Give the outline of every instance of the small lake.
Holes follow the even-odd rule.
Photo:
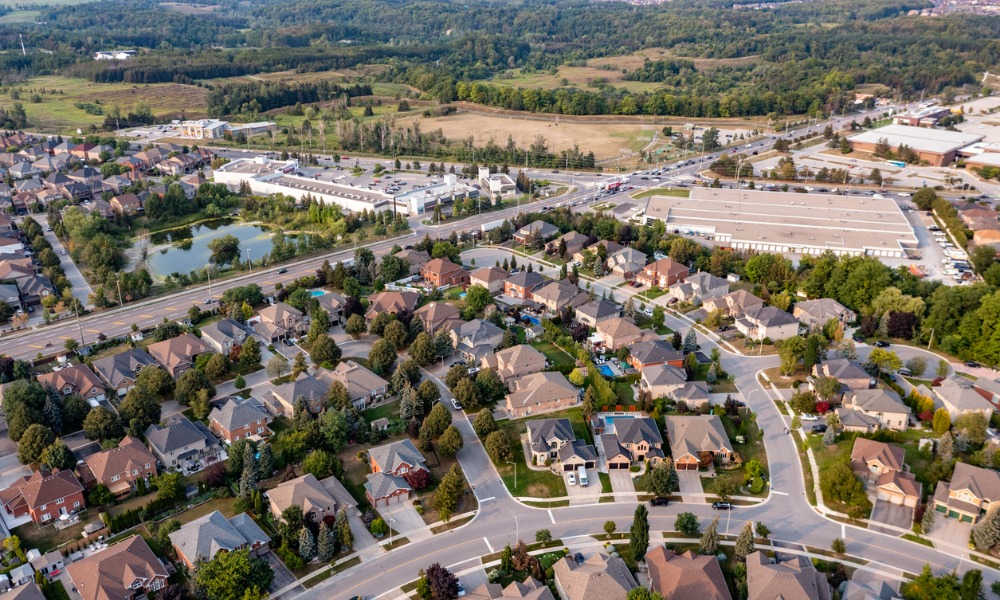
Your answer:
[[[151,270],[162,277],[176,272],[186,274],[193,270],[204,268],[209,262],[211,251],[208,246],[213,239],[226,235],[233,235],[240,240],[241,259],[245,261],[247,255],[246,251],[250,248],[250,257],[255,261],[259,261],[270,253],[272,249],[271,233],[267,227],[256,225],[236,224],[229,220],[218,220],[203,223],[189,227],[175,229],[151,235],[150,241],[152,245],[173,244],[170,248],[151,253],[148,260]]]

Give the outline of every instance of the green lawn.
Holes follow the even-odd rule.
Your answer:
[[[520,436],[526,432],[526,425],[524,421],[502,421],[500,426],[510,439],[514,465],[494,463],[505,484],[514,496],[543,497],[562,497],[567,495],[565,484],[563,479],[547,471],[535,471],[527,468]],[[555,418],[552,414],[546,418]]]
[[[618,398],[618,402],[623,406],[631,406],[635,405],[634,390],[630,381],[619,381],[614,383],[614,387]]]
[[[689,197],[690,191],[686,189],[677,189],[653,188],[638,193],[631,196],[632,198],[639,199],[654,196],[664,196],[685,197]]]
[[[381,418],[387,418],[391,421],[399,418],[399,405],[398,401],[394,401],[363,411],[362,414],[368,422],[372,422]]]
[[[575,359],[561,348],[550,342],[538,342],[531,345],[544,354],[547,358],[558,371],[566,368],[572,369],[575,365]]]
[[[21,541],[25,549],[36,548],[43,554],[69,542],[80,540],[84,525],[92,520],[96,520],[97,514],[93,513],[91,518],[81,518],[79,523],[60,531],[56,530],[53,525],[38,528],[32,521],[11,530],[12,535],[16,535]]]
[[[187,523],[205,515],[218,511],[228,518],[235,515],[234,504],[235,498],[217,498],[197,506],[191,509],[170,517],[171,520],[176,520],[183,524]]]
[[[43,590],[46,600],[70,600],[69,596],[64,587],[63,582],[59,580],[55,580],[46,585]]]

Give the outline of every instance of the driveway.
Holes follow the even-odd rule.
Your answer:
[[[873,508],[870,519],[869,529],[898,537],[902,535],[911,528],[913,516],[913,508],[901,505],[894,504],[888,501],[877,500]],[[878,523],[884,523],[901,529],[905,531],[899,531],[889,528],[879,527]]]
[[[375,539],[365,526],[360,513],[356,508],[357,502],[345,487],[336,478],[332,476],[320,481],[321,485],[333,496],[339,506],[348,506],[347,512],[349,524],[354,540],[353,548],[358,551],[377,544]]]
[[[273,592],[284,588],[295,583],[297,579],[293,574],[276,555],[274,552],[269,551],[263,554],[260,558],[266,560],[274,574],[274,578],[268,590]],[[299,586],[289,591],[294,596],[304,591],[302,587]]]
[[[939,542],[957,547],[963,549],[967,549],[972,528],[972,524],[959,522],[957,519],[947,518],[942,513],[936,512],[933,526],[930,533],[926,536],[937,542]]]
[[[680,469],[677,473],[679,481],[679,491],[682,497],[689,494],[702,494],[703,490],[700,472],[697,470],[688,471]],[[696,501],[700,501],[700,499],[692,499]]]
[[[393,503],[388,506],[380,505],[375,509],[383,518],[387,524],[391,524],[394,536],[398,533],[406,534],[411,543],[431,535],[429,531],[424,531],[425,525],[423,519],[417,512],[411,501],[407,500],[399,503]]]
[[[608,472],[611,482],[613,492],[617,494],[622,493],[635,494],[635,490],[629,469],[609,469]]]
[[[552,476],[561,476],[565,482],[570,505],[592,504],[598,501],[597,496],[601,491],[600,482],[597,469],[587,469],[588,483],[587,487],[580,486],[578,480],[575,485],[570,485],[568,479],[569,472],[561,472],[557,475]],[[576,476],[574,471],[574,478]]]

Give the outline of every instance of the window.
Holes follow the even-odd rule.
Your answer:
[[[138,475],[139,471],[134,469],[132,472],[132,475]]]
[[[51,515],[47,513],[41,515],[41,521],[44,522],[45,522],[52,519]]]
[[[80,506],[80,502],[79,501],[75,501],[73,505],[74,508],[78,508]]]
[[[111,477],[111,481],[114,482],[119,481],[120,477],[119,475],[114,475]]]
[[[46,510],[47,506],[47,504],[43,504],[40,508],[39,510]]]
[[[65,500],[65,498],[61,498],[56,501],[57,506],[59,504],[63,504]]]
[[[233,441],[238,441],[240,438],[239,434],[235,435]]]
[[[150,464],[148,463],[146,463],[144,468],[147,469],[151,468],[150,467]]]

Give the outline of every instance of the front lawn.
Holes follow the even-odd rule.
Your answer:
[[[537,471],[528,468],[520,439],[522,435],[526,433],[526,421],[508,421],[499,422],[501,430],[505,432],[510,440],[514,464],[494,464],[508,489],[515,496],[547,498],[548,497],[563,497],[567,495],[565,484],[563,479],[547,470]],[[555,415],[547,415],[546,418],[556,418]]]
[[[764,373],[774,386],[781,389],[788,389],[797,387],[801,385],[805,384],[806,379],[809,375],[802,365],[797,365],[795,372],[790,376],[787,377],[781,374],[779,367],[765,369]]]

